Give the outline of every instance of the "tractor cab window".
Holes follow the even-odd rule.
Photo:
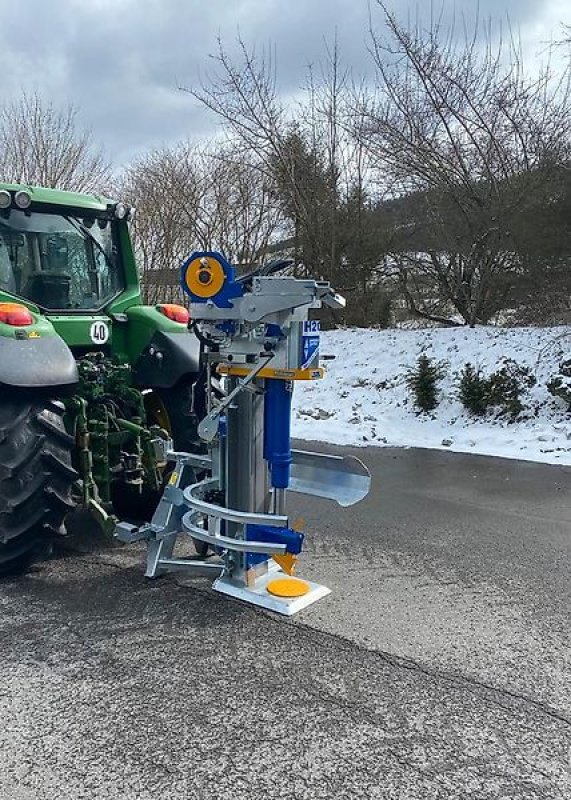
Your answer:
[[[26,215],[24,211],[12,209],[7,217],[0,217],[0,290],[31,301],[46,311],[100,309],[122,289],[120,268],[113,238],[112,222],[103,218],[62,214],[48,214],[36,212]]]

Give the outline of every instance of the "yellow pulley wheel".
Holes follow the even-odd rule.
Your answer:
[[[215,296],[222,289],[225,279],[225,273],[222,264],[215,258],[211,256],[201,256],[190,261],[186,268],[185,275],[185,284],[190,293],[201,298],[210,298]]]
[[[307,594],[310,590],[310,586],[307,582],[297,578],[276,578],[268,583],[267,588],[269,593],[277,597],[290,598],[300,597]]]

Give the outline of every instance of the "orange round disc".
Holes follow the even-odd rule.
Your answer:
[[[269,582],[267,586],[268,592],[275,596],[287,598],[301,597],[310,591],[310,587],[308,583],[298,578],[278,578]]]
[[[226,279],[224,270],[221,264],[216,258],[208,256],[194,258],[187,266],[185,273],[185,286],[190,293],[204,299],[210,298],[217,294],[222,288]]]

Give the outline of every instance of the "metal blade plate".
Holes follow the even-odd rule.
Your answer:
[[[339,505],[345,507],[353,505],[366,497],[370,489],[371,478],[369,470],[358,458],[351,456],[339,456],[296,450],[292,450],[293,461],[291,471],[289,490],[296,492],[320,497],[336,501]]]

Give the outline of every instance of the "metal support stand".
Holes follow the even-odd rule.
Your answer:
[[[175,459],[175,466],[168,485],[165,489],[154,514],[151,523],[138,527],[123,522],[119,523],[115,531],[115,537],[126,544],[141,541],[147,541],[147,551],[145,577],[156,578],[168,572],[191,572],[196,575],[219,576],[223,571],[224,565],[218,562],[189,558],[173,558],[173,551],[179,535],[182,530],[182,518],[186,510],[182,488],[193,480],[196,467],[204,469],[210,466],[210,459],[185,453],[172,453],[168,456]]]

